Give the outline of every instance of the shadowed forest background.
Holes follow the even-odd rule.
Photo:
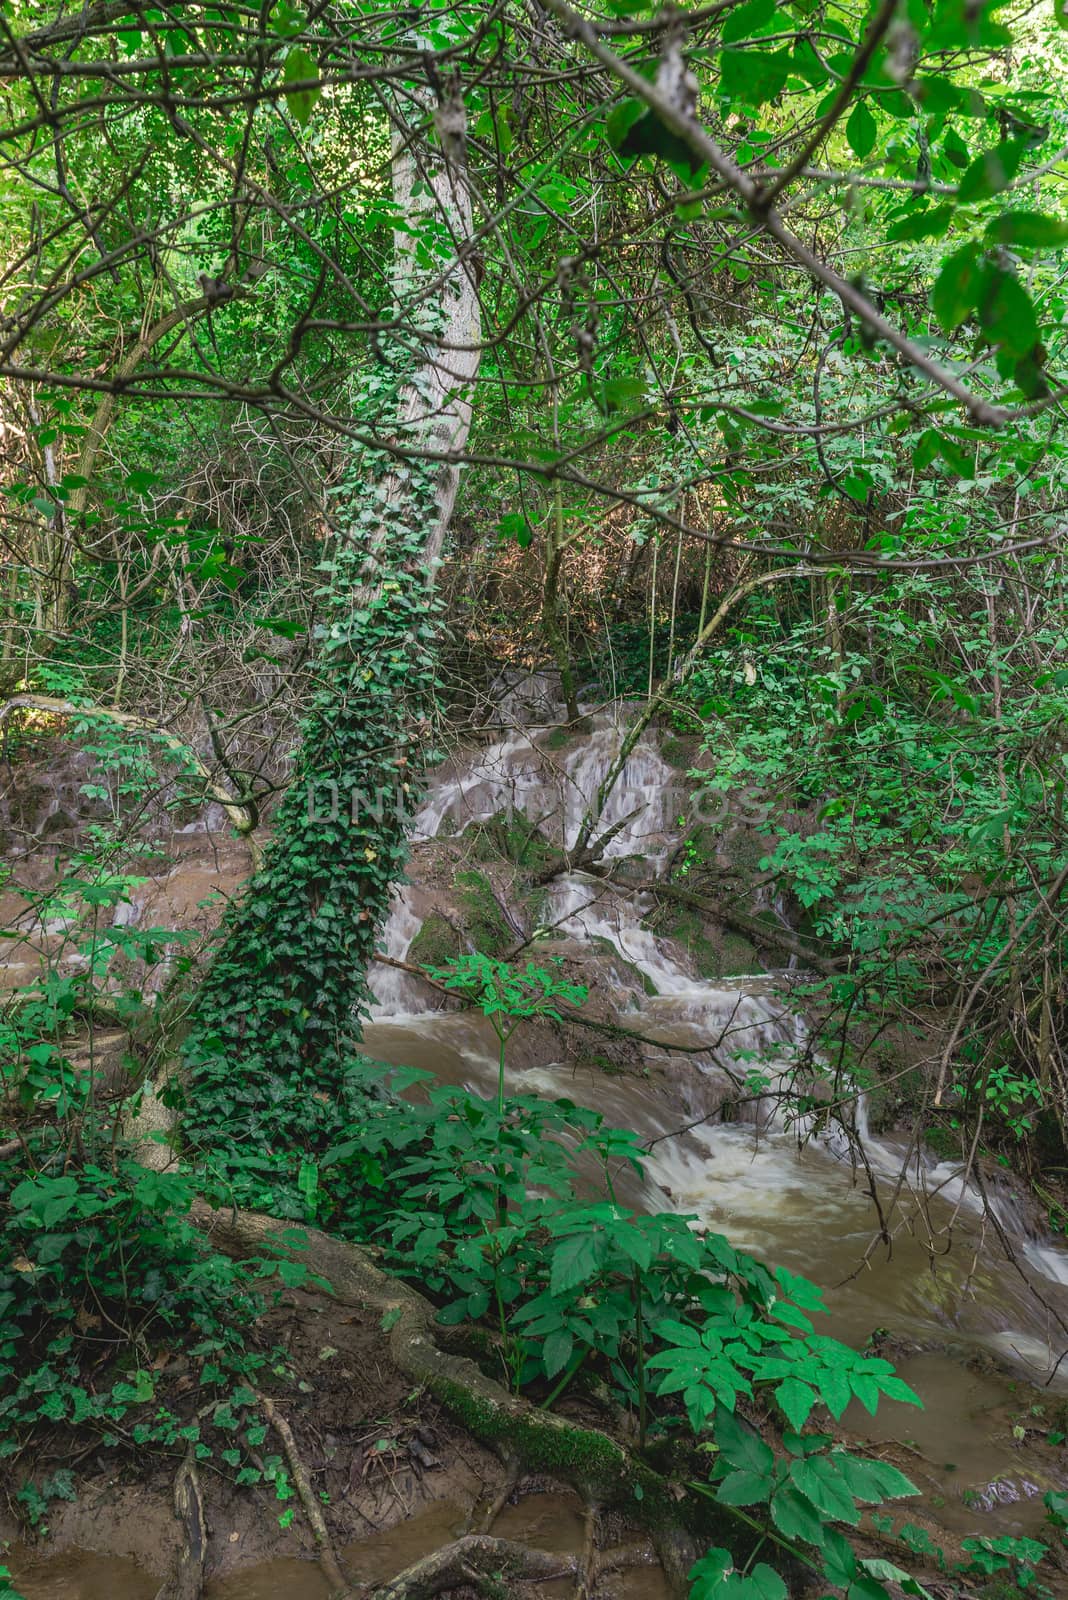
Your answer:
[[[1068,1594],[1068,1168],[1064,253],[1068,243],[1068,13],[1062,0],[729,0],[661,10],[640,0],[170,5],[0,0],[0,1480],[7,1593],[26,1600],[505,1597],[897,1600]]]

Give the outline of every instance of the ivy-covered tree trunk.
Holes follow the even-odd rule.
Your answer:
[[[333,536],[324,549],[317,644],[317,692],[305,721],[292,784],[279,809],[264,864],[224,923],[219,948],[195,999],[184,1047],[183,1132],[205,1147],[271,1136],[297,1146],[323,1123],[324,1108],[343,1099],[346,1067],[359,1036],[359,1007],[367,996],[365,974],[393,884],[403,869],[413,784],[433,711],[435,676],[435,574],[458,487],[458,464],[471,424],[471,386],[478,368],[479,304],[468,252],[472,235],[471,204],[463,162],[462,108],[451,102],[445,115],[425,86],[416,86],[395,115],[392,171],[394,207],[394,326],[380,341],[381,366],[356,404],[355,426],[383,445],[355,449],[336,498]]]

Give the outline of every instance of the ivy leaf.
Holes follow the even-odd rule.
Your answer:
[[[846,137],[851,148],[858,159],[863,160],[870,154],[876,142],[878,131],[876,120],[864,101],[860,100],[856,104],[846,124]]]
[[[306,49],[301,46],[294,46],[287,53],[283,74],[283,81],[286,85],[319,77],[319,68]],[[307,126],[317,101],[321,98],[322,90],[318,86],[299,89],[286,89],[286,97],[290,108],[301,127]]]

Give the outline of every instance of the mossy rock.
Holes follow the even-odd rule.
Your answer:
[[[761,970],[762,964],[755,945],[742,934],[726,930],[721,936],[721,959],[720,974],[725,977],[752,974]]]
[[[458,933],[440,913],[432,912],[425,920],[412,941],[407,958],[410,963],[421,966],[436,967],[445,965],[462,953],[462,941]]]
[[[492,957],[502,957],[516,942],[515,933],[503,918],[490,881],[483,873],[472,870],[458,873],[455,880],[461,905],[464,930],[476,950]]]
[[[520,815],[502,811],[490,818],[473,825],[466,830],[465,837],[472,859],[484,864],[505,860],[529,872],[538,872],[546,868],[556,859],[558,852],[540,830]]]
[[[694,764],[697,754],[697,745],[695,741],[672,734],[663,738],[660,745],[660,754],[667,764],[679,770],[687,770]]]
[[[658,992],[651,978],[625,957],[609,939],[600,935],[592,935],[587,941],[598,948],[618,966],[630,974],[636,986],[642,990],[649,997],[656,997]]]
[[[677,911],[670,921],[661,925],[661,931],[683,947],[691,957],[700,976],[706,979],[728,978],[760,972],[762,965],[755,945],[742,934],[706,922],[697,911],[683,908]]]

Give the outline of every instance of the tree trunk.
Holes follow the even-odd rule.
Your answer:
[[[325,551],[317,647],[317,691],[304,724],[291,787],[280,805],[263,867],[225,920],[214,961],[193,1002],[186,1042],[185,1134],[206,1148],[269,1135],[291,1148],[315,1137],[325,1105],[338,1103],[367,993],[364,976],[394,883],[404,867],[414,772],[426,747],[435,699],[435,575],[458,487],[459,461],[471,424],[470,388],[478,369],[479,303],[466,248],[472,236],[470,196],[463,164],[462,107],[435,107],[425,83],[395,102],[392,182],[400,221],[394,240],[394,318],[377,348],[384,365],[370,377],[362,408],[382,447],[355,450],[337,497],[333,537]],[[432,120],[442,132],[443,149],[425,138]]]

